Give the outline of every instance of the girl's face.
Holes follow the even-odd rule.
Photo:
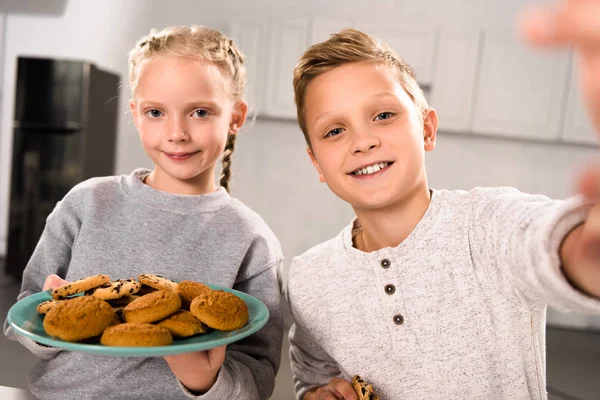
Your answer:
[[[130,107],[144,149],[156,166],[149,179],[149,183],[156,189],[177,194],[200,194],[209,193],[216,190],[214,178],[215,166],[223,152],[228,134],[236,134],[244,121],[246,113],[246,105],[242,102],[234,103],[227,90],[228,82],[217,66],[206,60],[170,56],[152,59],[146,62],[140,67],[138,83]]]

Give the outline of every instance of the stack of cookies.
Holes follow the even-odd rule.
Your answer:
[[[236,295],[222,290],[214,290],[202,283],[191,281],[175,282],[162,276],[150,274],[142,274],[136,279],[120,279],[112,282],[108,275],[97,275],[81,279],[52,290],[53,299],[39,304],[37,308],[38,312],[45,315],[43,325],[47,334],[59,339],[71,342],[96,342],[100,337],[100,343],[107,346],[143,347],[170,345],[174,338],[182,338],[206,333],[211,329],[225,331],[240,329],[247,324],[249,318],[247,304]]]

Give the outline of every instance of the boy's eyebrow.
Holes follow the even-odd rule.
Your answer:
[[[323,119],[329,115],[333,113],[331,112],[324,112],[316,116],[312,122],[312,126],[313,126],[321,119]]]
[[[388,91],[383,92],[377,93],[371,96],[371,97],[376,98],[395,97],[394,98],[398,97],[393,93]],[[312,126],[314,126],[319,120],[324,118],[333,113],[329,111],[326,111],[316,116],[312,122]]]

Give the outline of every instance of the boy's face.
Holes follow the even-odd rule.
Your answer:
[[[394,70],[369,62],[347,64],[333,69],[315,78],[307,88],[305,102],[305,117],[312,150],[308,151],[322,181],[326,183],[335,194],[352,205],[356,209],[379,209],[408,199],[414,193],[427,184],[424,163],[424,152],[433,150],[437,125],[437,117],[434,110],[428,110],[423,123],[418,109],[403,88]]]

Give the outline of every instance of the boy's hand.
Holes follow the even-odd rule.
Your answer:
[[[42,289],[44,291],[50,289],[54,289],[57,287],[63,286],[65,284],[69,282],[59,277],[58,275],[52,274],[47,277]]]
[[[222,346],[206,351],[189,353],[164,357],[173,373],[181,382],[188,389],[193,392],[205,393],[209,391],[217,380],[218,373],[225,359],[226,350],[226,346]]]
[[[330,382],[325,386],[314,389],[308,392],[304,395],[303,400],[358,400],[358,396],[355,391],[350,382],[339,378],[332,378]]]
[[[526,40],[535,46],[573,46],[576,53],[579,82],[590,117],[598,134],[600,135],[600,0],[563,0],[556,7],[533,8],[524,13],[521,23],[521,30]]]
[[[583,94],[589,115],[600,138],[600,0],[563,0],[556,7],[531,9],[523,15],[521,29],[527,41],[538,46],[570,46],[574,48],[577,59],[577,69],[580,87]],[[591,211],[585,223],[577,228],[566,237],[561,247],[561,257],[565,274],[575,286],[593,296],[600,297],[600,166],[587,168],[579,178],[579,191],[588,199],[596,204]]]

